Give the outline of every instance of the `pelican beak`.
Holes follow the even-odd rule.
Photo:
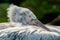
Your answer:
[[[36,26],[40,27],[48,31],[50,31],[48,27],[47,29],[46,25],[45,27],[44,24],[37,19],[33,19],[35,20],[32,20],[32,24]]]

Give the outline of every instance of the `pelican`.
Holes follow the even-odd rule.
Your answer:
[[[33,13],[32,11],[26,8],[20,7],[17,6],[12,4],[13,5],[8,6],[10,7],[6,9],[8,10],[7,13],[8,13],[7,16],[8,16],[10,21],[9,20],[10,26],[7,26],[11,28],[7,28],[0,30],[0,40],[60,40],[60,30],[56,29],[51,27],[52,28],[44,26],[45,25],[41,23]],[[13,26],[13,27],[12,28],[12,26]]]

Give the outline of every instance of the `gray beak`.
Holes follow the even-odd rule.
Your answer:
[[[44,24],[37,19],[33,19],[35,20],[32,20],[33,25],[40,27],[48,31],[50,31],[48,27],[47,29],[46,25],[45,27]]]

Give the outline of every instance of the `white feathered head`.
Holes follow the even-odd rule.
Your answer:
[[[7,10],[8,10],[8,15],[10,22],[15,22],[19,23],[28,24],[33,23],[31,21],[35,19],[37,19],[35,15],[34,16],[33,12],[26,8],[20,7],[17,6],[12,4],[12,6],[11,4]]]
[[[19,23],[23,25],[32,25],[41,27],[45,29],[50,30],[44,26],[36,17],[33,12],[26,8],[20,7],[17,6],[12,4],[13,5],[10,5],[8,9],[7,8],[8,12],[7,11],[10,22],[17,23],[15,24]]]

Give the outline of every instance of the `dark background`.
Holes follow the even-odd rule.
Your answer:
[[[30,10],[34,12],[34,13],[40,21],[44,23],[45,24],[60,25],[60,0],[0,0],[0,22],[7,22],[8,20],[7,15],[7,11],[6,10],[10,4],[14,4],[18,6],[29,8]]]

